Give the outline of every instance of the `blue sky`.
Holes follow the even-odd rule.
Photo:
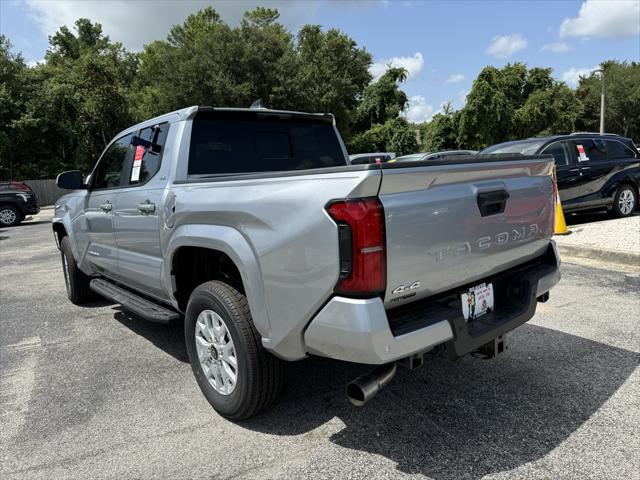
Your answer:
[[[356,1],[322,0],[247,0],[243,1],[227,0],[130,0],[88,1],[66,0],[0,0],[0,29],[30,63],[42,59],[47,47],[47,37],[63,24],[71,25],[76,18],[85,16],[101,23],[107,35],[135,51],[154,39],[164,38],[170,25],[181,22],[187,15],[206,5],[213,5],[230,24],[236,24],[244,11],[257,5],[272,6],[280,9],[282,21],[294,31],[306,23],[317,23],[327,28],[336,27],[347,33],[374,56],[373,74],[379,74],[389,62],[407,67],[412,75],[403,87],[412,100],[407,116],[414,121],[423,121],[435,113],[443,102],[450,101],[457,107],[461,106],[475,76],[486,65],[502,66],[508,62],[521,61],[531,66],[553,67],[556,77],[574,85],[580,74],[587,74],[601,62],[608,59],[640,61],[640,0],[435,1],[375,0]]]

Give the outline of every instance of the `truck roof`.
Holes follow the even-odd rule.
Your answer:
[[[262,108],[245,108],[223,107],[199,106],[196,105],[166,113],[152,118],[131,126],[118,133],[115,138],[122,136],[159,123],[181,121],[194,118],[198,113],[217,112],[232,112],[240,114],[245,113],[249,115],[261,114],[285,116],[289,117],[293,116],[311,119],[323,119],[331,122],[335,125],[335,119],[333,115],[328,113],[312,113]]]

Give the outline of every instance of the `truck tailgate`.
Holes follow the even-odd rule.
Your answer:
[[[379,197],[383,205],[386,219],[387,269],[387,287],[384,301],[387,308],[410,302],[480,280],[525,262],[545,252],[553,232],[554,211],[553,186],[551,175],[553,160],[549,157],[491,158],[476,156],[448,162],[383,165]]]

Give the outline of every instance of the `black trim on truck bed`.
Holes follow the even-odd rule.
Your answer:
[[[503,154],[502,154],[495,154],[491,155],[464,155],[447,157],[437,161],[427,160],[404,162],[388,162],[380,164],[381,170],[409,168],[427,166],[437,166],[463,164],[492,163],[498,162],[511,161],[544,160],[552,160],[553,156],[548,154],[540,155]]]

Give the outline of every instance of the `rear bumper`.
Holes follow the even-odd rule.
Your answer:
[[[535,261],[517,267],[487,280],[493,282],[496,289],[496,310],[470,323],[465,322],[461,312],[459,294],[466,286],[461,287],[454,292],[446,292],[436,298],[418,302],[386,312],[381,298],[365,299],[354,299],[342,297],[333,297],[310,323],[304,334],[304,340],[309,353],[340,360],[369,364],[382,364],[398,360],[419,352],[428,350],[444,343],[453,357],[465,355],[498,337],[516,328],[532,318],[535,313],[538,298],[547,292],[560,281],[559,258],[553,240],[546,254]]]
[[[36,204],[34,204],[26,203],[22,205],[22,209],[24,214],[29,214],[34,215],[39,213],[40,211],[40,207]]]

